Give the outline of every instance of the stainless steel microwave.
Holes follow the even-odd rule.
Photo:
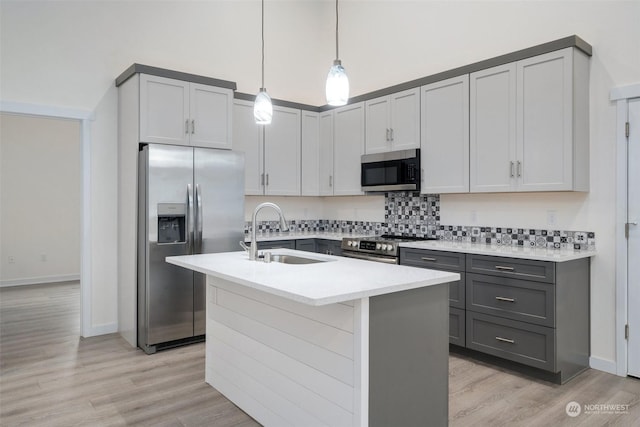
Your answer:
[[[412,191],[419,191],[421,179],[420,174],[421,170],[420,165],[420,149],[412,149],[381,153],[361,155],[361,187],[364,192]]]

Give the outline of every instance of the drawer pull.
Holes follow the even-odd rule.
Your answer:
[[[515,302],[515,300],[514,298],[510,298],[497,296],[494,298],[499,301],[510,302]]]
[[[514,271],[515,269],[516,268],[512,267],[496,265],[495,268],[497,270],[510,271]]]
[[[436,262],[437,260],[436,258],[426,257],[421,257],[421,259],[425,261]]]
[[[508,343],[513,344],[515,344],[515,340],[504,338],[497,336],[494,338],[499,341]]]

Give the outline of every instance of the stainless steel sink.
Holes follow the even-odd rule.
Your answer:
[[[327,260],[308,258],[290,255],[280,254],[272,254],[270,258],[271,262],[277,262],[287,264],[311,264],[318,263],[327,262]]]

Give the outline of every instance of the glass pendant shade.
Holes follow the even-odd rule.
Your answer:
[[[347,104],[349,96],[349,83],[348,78],[340,60],[335,60],[333,65],[330,69],[327,77],[326,86],[326,97],[328,105],[335,106],[342,106]]]
[[[256,97],[254,105],[254,117],[257,124],[270,124],[272,120],[273,111],[272,102],[270,97],[267,92],[265,88],[261,88],[259,92]]]

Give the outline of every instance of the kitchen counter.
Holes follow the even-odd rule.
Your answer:
[[[255,289],[305,304],[319,306],[347,301],[459,280],[459,274],[425,269],[371,262],[348,258],[284,249],[271,250],[271,254],[287,254],[326,261],[312,264],[295,265],[272,262],[250,261],[246,252],[233,252],[172,257],[167,257],[167,262]]]
[[[327,262],[299,265],[250,261],[246,252],[238,252],[168,257],[167,262],[207,274],[205,381],[264,426],[307,426],[316,425],[378,427],[393,425],[448,425],[448,308],[449,282],[459,280],[459,274],[277,248],[270,253],[311,258]]]
[[[355,238],[373,236],[373,234],[359,233],[324,232],[320,231],[316,232],[279,232],[273,233],[257,234],[257,242],[268,241],[288,240],[309,239],[320,239],[340,241],[345,237],[353,237]],[[245,234],[245,242],[249,243],[251,239],[249,234]]]
[[[544,261],[563,262],[592,257],[596,255],[596,250],[556,249],[507,245],[489,245],[476,243],[460,242],[456,242],[441,240],[427,241],[405,242],[399,244],[400,247],[443,251],[483,255],[488,255],[512,258],[526,259]]]

